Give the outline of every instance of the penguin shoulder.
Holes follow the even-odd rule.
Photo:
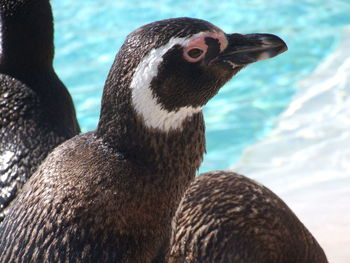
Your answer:
[[[10,227],[15,226],[19,229],[24,229],[29,222],[35,222],[31,227],[30,231],[25,231],[26,235],[13,230],[7,237],[7,241],[0,245],[0,255],[5,256],[3,248],[7,247],[6,251],[16,251],[26,254],[32,254],[26,247],[39,246],[44,242],[50,243],[49,248],[58,251],[68,248],[80,251],[88,251],[92,249],[91,244],[95,244],[95,252],[82,254],[81,258],[90,262],[95,262],[103,259],[112,261],[125,253],[121,235],[131,232],[135,223],[129,219],[138,220],[130,207],[135,207],[135,202],[127,202],[141,185],[132,183],[143,173],[140,169],[136,172],[131,161],[117,151],[111,149],[102,143],[100,139],[96,138],[94,132],[84,133],[68,140],[57,147],[51,152],[24,186],[21,193],[10,208],[9,214],[2,223],[0,231],[0,238],[3,239]],[[39,262],[44,258],[46,249],[34,255]],[[15,239],[20,240],[20,246],[12,247],[8,242]],[[62,251],[62,256],[67,259],[71,256],[69,252]],[[108,260],[103,256],[108,251]],[[54,235],[56,242],[51,242]],[[124,194],[131,189],[132,193]],[[36,238],[39,234],[43,239]]]
[[[78,135],[66,141],[54,149],[47,157],[24,187],[22,196],[34,196],[38,199],[34,201],[25,197],[22,202],[36,202],[44,207],[54,204],[65,204],[64,208],[73,216],[81,217],[90,213],[91,218],[96,218],[100,215],[111,215],[112,211],[106,211],[110,208],[116,209],[120,208],[118,196],[122,195],[121,191],[116,192],[116,189],[128,189],[129,185],[127,179],[136,181],[135,171],[132,162],[119,152],[109,149],[100,139],[96,138],[94,132],[89,132],[84,134]],[[65,214],[58,210],[57,213]],[[48,218],[50,222],[54,218]]]

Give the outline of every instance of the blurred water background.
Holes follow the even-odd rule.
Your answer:
[[[349,31],[344,29],[350,24],[350,0],[280,0],[223,0],[219,1],[199,0],[190,1],[180,0],[166,0],[162,1],[140,0],[119,1],[109,0],[52,0],[56,29],[55,37],[56,51],[55,67],[59,75],[71,92],[76,106],[79,121],[84,131],[95,129],[98,119],[103,85],[115,55],[128,33],[142,25],[157,20],[171,17],[188,16],[208,20],[229,33],[243,33],[266,32],[278,35],[285,40],[289,47],[289,51],[276,58],[250,65],[229,82],[204,109],[207,129],[207,152],[201,171],[232,168],[264,183],[283,198],[317,237],[333,263],[350,263],[350,210],[350,113],[348,109],[350,89],[350,50]]]

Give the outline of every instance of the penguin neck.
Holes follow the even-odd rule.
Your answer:
[[[205,149],[204,123],[202,113],[200,112],[184,120],[182,128],[165,132],[147,127],[142,118],[136,112],[130,103],[126,103],[123,99],[117,97],[113,102],[117,105],[111,112],[106,105],[104,100],[101,111],[102,115],[96,133],[107,145],[125,156],[125,157],[142,166],[151,167],[156,172],[170,171],[178,175],[184,173],[192,177],[194,177],[196,171],[201,163]]]
[[[100,119],[96,133],[108,146],[125,155],[125,157],[139,163],[143,166],[151,167],[162,172],[166,169],[172,171],[177,175],[183,172],[193,177],[201,162],[205,151],[205,129],[203,116],[201,111],[189,116],[183,120],[181,128],[166,131],[150,127],[146,125],[142,117],[137,112],[132,104],[130,83],[117,85],[124,81],[118,81],[110,75],[107,81],[102,100],[101,114]],[[123,76],[121,72],[116,76]]]
[[[6,3],[0,8],[0,72],[9,75],[29,84],[27,80],[34,75],[49,71],[53,72],[52,65],[54,53],[53,38],[53,17],[51,7],[48,0],[34,0],[20,1],[17,4],[10,1],[5,0]]]

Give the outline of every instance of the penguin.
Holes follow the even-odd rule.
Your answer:
[[[207,21],[191,18],[171,18],[144,25],[129,34],[116,56],[106,81],[102,98],[100,118],[96,130],[81,134],[65,142],[53,150],[26,184],[14,203],[10,212],[3,222],[0,231],[0,258],[5,262],[162,262],[169,246],[171,231],[171,222],[180,200],[202,161],[205,150],[205,138],[202,108],[219,90],[229,80],[242,68],[253,62],[278,55],[287,49],[286,44],[279,37],[269,34],[226,34],[220,29]]]
[[[7,212],[7,207],[14,198],[21,187],[34,172],[50,151],[64,141],[78,134],[80,131],[71,97],[66,88],[56,74],[53,68],[54,47],[53,40],[53,19],[49,0],[1,0],[0,9],[0,223]]]
[[[244,176],[228,171],[212,171],[198,176],[186,191],[174,218],[170,252],[168,263],[258,263],[328,263],[326,255],[316,240],[287,205],[273,192],[259,183]]]

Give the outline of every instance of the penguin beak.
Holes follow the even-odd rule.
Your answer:
[[[229,64],[234,67],[244,67],[244,66],[257,61],[262,60],[268,59],[276,56],[282,53],[288,49],[286,43],[280,38],[274,35],[270,34],[248,34],[244,35],[240,34],[229,34],[231,35],[226,35],[228,40],[228,44],[227,48],[220,53],[218,57],[218,60]]]

